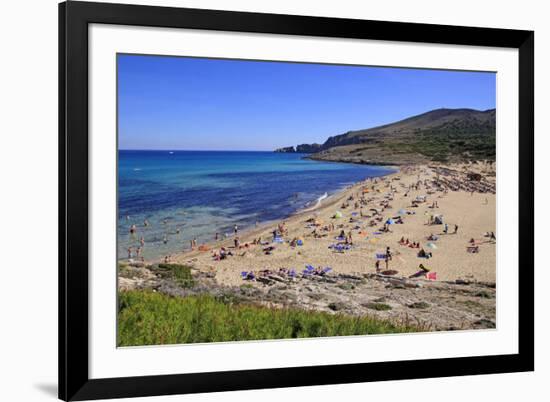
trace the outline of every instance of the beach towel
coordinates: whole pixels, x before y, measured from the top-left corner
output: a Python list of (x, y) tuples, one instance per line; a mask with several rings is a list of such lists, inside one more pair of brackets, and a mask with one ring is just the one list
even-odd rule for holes
[(385, 260), (386, 256), (386, 254), (384, 253), (376, 253), (376, 259), (383, 260)]
[(437, 278), (436, 272), (429, 272), (427, 273), (426, 274), (426, 278), (429, 280), (436, 280)]
[(247, 272), (248, 271), (244, 271), (240, 273), (243, 280), (253, 280), (255, 279), (255, 275), (254, 275), (253, 271)]
[(349, 244), (332, 244), (327, 247), (329, 248), (341, 250), (347, 250), (351, 249), (352, 246)]

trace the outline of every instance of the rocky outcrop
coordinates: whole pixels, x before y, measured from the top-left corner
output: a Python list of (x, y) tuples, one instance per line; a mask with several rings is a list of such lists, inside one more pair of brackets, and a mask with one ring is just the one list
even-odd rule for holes
[(291, 147), (284, 147), (276, 149), (274, 152), (281, 153), (294, 153), (296, 152), (296, 148), (295, 150), (294, 146), (289, 146)]
[(296, 152), (301, 153), (315, 153), (320, 151), (322, 146), (321, 145), (321, 144), (314, 143), (312, 144), (303, 144), (297, 145), (296, 150)]
[(292, 307), (310, 311), (319, 311), (356, 316), (374, 316), (407, 325), (415, 325), (419, 331), (476, 329), (481, 328), (495, 328), (496, 312), (495, 306), (496, 284), (463, 279), (447, 282), (372, 273), (340, 273), (332, 272), (322, 275), (313, 274), (290, 276), (274, 271), (261, 275), (258, 271), (255, 280), (243, 280), (242, 286), (223, 286), (217, 282), (215, 271), (204, 272), (190, 267), (193, 281), (191, 286), (183, 286), (177, 279), (166, 276), (158, 265), (141, 266), (123, 265), (119, 267), (119, 290), (151, 290), (174, 297), (185, 297), (191, 295), (209, 294), (228, 303), (267, 306), (274, 308)]

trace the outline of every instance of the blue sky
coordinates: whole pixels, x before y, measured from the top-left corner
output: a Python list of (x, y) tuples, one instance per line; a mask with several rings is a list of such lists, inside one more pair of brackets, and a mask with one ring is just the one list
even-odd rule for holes
[(483, 110), (494, 108), (496, 100), (496, 74), (490, 73), (350, 66), (228, 60), (155, 56), (118, 55), (119, 149), (266, 150), (303, 143), (323, 142), (330, 136), (389, 123), (437, 108), (469, 108)]

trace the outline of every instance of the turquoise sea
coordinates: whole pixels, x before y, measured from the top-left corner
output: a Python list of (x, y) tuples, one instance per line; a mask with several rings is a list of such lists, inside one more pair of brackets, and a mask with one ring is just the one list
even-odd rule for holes
[[(213, 240), (217, 231), (221, 236), (231, 233), (236, 223), (241, 230), (260, 222), (281, 219), (299, 210), (315, 204), (319, 198), (332, 194), (346, 186), (369, 177), (377, 177), (391, 173), (393, 169), (386, 167), (323, 162), (303, 159), (303, 154), (289, 153), (230, 151), (144, 151), (120, 150), (118, 154), (118, 258), (126, 258), (128, 247), (138, 248), (142, 236), (145, 242), (142, 255), (147, 259), (154, 259), (190, 248), (190, 239), (196, 238), (199, 243)], [(129, 229), (134, 224), (137, 233), (131, 234)]]

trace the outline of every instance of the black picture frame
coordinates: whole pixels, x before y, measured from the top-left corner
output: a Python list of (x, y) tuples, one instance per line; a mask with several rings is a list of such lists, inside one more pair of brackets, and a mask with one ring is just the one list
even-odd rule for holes
[[(374, 21), (192, 9), (70, 1), (59, 4), (59, 398), (65, 400), (82, 400), (299, 386), (529, 371), (534, 370), (534, 103), (534, 32), (517, 30)], [(91, 23), (295, 35), (514, 48), (519, 50), (519, 253), (522, 257), (518, 262), (519, 286), (519, 342), (517, 354), (320, 366), (117, 378), (89, 379), (88, 267), (88, 27)]]

